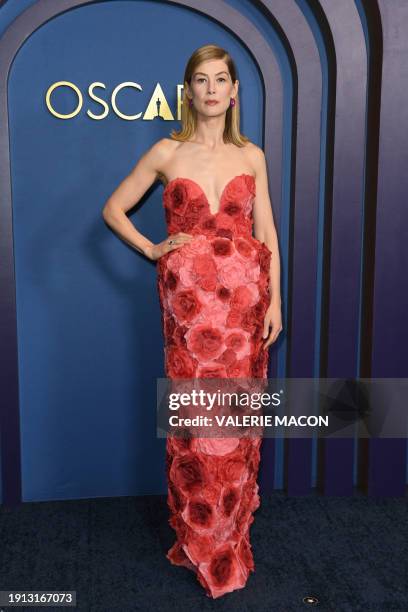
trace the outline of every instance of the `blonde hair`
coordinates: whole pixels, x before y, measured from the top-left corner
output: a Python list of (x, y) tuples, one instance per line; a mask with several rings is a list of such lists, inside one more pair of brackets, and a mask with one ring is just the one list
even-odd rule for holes
[[(189, 140), (195, 133), (197, 122), (197, 115), (194, 106), (190, 107), (189, 100), (186, 94), (186, 84), (190, 85), (192, 76), (197, 68), (202, 62), (215, 59), (221, 59), (226, 63), (233, 83), (237, 80), (237, 71), (234, 63), (231, 57), (227, 51), (217, 45), (211, 44), (200, 47), (194, 51), (187, 63), (184, 75), (184, 84), (181, 113), (181, 130), (171, 130), (170, 137), (175, 140), (182, 141)], [(248, 138), (240, 132), (240, 111), (239, 94), (237, 93), (235, 100), (235, 105), (228, 108), (226, 114), (225, 127), (223, 137), (225, 143), (233, 143), (238, 146), (242, 147), (249, 142)]]

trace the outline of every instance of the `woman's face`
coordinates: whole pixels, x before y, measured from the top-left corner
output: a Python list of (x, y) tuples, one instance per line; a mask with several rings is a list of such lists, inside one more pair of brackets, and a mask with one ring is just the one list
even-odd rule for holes
[[(202, 63), (198, 66), (192, 76), (190, 88), (189, 87), (187, 93), (193, 100), (193, 104), (197, 111), (208, 116), (215, 116), (226, 112), (230, 105), (230, 98), (235, 97), (238, 90), (238, 80), (233, 85), (227, 64), (221, 60), (211, 60)], [(218, 103), (208, 104), (211, 100)]]

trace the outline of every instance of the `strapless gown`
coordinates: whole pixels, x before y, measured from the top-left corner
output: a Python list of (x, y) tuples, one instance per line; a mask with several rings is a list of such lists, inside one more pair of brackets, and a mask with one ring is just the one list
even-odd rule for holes
[[(194, 236), (190, 242), (162, 256), (157, 262), (157, 287), (159, 296), (164, 340), (165, 374), (169, 379), (204, 378), (267, 378), (268, 350), (262, 349), (264, 316), (270, 302), (269, 289), (270, 249), (252, 236), (253, 220), (253, 205), (256, 193), (255, 178), (249, 174), (240, 174), (231, 179), (224, 188), (217, 212), (212, 212), (205, 193), (194, 180), (180, 177), (171, 180), (163, 190), (163, 202), (168, 234), (182, 231)], [(257, 480), (262, 437), (186, 439), (168, 435), (166, 443), (166, 467), (168, 487), (169, 522), (178, 537), (166, 556), (172, 564), (184, 566), (194, 571), (209, 597), (215, 598), (245, 586), (249, 573), (255, 569), (250, 541), (249, 528), (254, 519), (252, 514), (260, 505)]]

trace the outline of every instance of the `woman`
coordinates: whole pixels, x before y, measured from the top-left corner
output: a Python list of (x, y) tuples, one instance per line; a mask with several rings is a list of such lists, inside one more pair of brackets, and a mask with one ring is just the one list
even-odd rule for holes
[[(157, 282), (163, 325), (166, 376), (172, 379), (267, 377), (268, 349), (281, 331), (280, 266), (277, 238), (269, 195), (264, 152), (239, 132), (239, 83), (234, 62), (225, 50), (215, 45), (207, 45), (196, 50), (188, 61), (185, 72), (181, 130), (153, 145), (140, 159), (130, 174), (117, 188), (104, 206), (103, 217), (122, 239), (157, 264)], [(249, 527), (253, 520), (252, 512), (259, 506), (257, 478), (261, 438), (185, 439), (168, 436), (166, 449), (170, 522), (178, 537), (167, 556), (172, 563), (192, 569), (210, 597), (216, 598), (243, 586), (254, 566), (249, 537)], [(125, 214), (158, 178), (164, 181), (163, 203), (169, 236), (157, 245), (137, 231)]]

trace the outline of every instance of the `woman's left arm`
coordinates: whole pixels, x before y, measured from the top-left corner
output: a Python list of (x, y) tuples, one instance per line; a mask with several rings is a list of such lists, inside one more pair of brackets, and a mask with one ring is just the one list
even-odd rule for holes
[[(264, 349), (271, 345), (277, 338), (282, 328), (281, 302), (280, 281), (280, 259), (279, 254), (278, 239), (273, 216), (272, 206), (269, 194), (267, 170), (265, 155), (262, 149), (254, 145), (252, 152), (252, 161), (256, 174), (255, 178), (256, 184), (256, 196), (253, 210), (254, 230), (255, 237), (261, 242), (265, 243), (271, 252), (271, 260), (269, 278), (270, 304), (265, 315), (263, 337), (268, 339), (263, 346)], [(270, 326), (272, 329), (269, 333)]]

